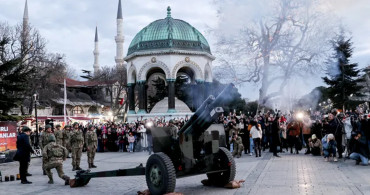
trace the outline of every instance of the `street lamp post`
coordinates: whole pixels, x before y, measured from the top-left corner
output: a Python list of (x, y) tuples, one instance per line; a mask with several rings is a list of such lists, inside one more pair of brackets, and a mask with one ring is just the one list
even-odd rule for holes
[(38, 125), (37, 110), (37, 94), (32, 95), (34, 96), (34, 100), (35, 112), (36, 126), (36, 132), (35, 130), (36, 134), (36, 143), (38, 144), (39, 139), (38, 136), (38, 132), (39, 130)]

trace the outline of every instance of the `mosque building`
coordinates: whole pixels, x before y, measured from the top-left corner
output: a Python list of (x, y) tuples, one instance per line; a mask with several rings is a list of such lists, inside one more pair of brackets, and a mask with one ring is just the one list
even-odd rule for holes
[[(141, 118), (151, 118), (156, 117), (181, 118), (192, 115), (192, 111), (196, 109), (211, 92), (210, 88), (212, 80), (212, 61), (216, 58), (211, 54), (211, 49), (206, 39), (198, 30), (188, 23), (182, 20), (173, 18), (170, 6), (164, 12), (164, 18), (156, 20), (151, 23), (138, 32), (129, 45), (126, 57), (124, 54), (124, 28), (121, 0), (119, 0), (116, 20), (117, 24), (117, 30), (115, 38), (116, 46), (115, 64), (119, 67), (125, 67), (127, 71), (127, 78), (128, 94), (117, 94), (129, 101), (129, 108), (126, 118), (129, 122)], [(85, 117), (84, 120), (90, 120), (89, 116), (97, 114), (101, 116), (109, 112), (111, 104), (107, 101), (111, 99), (105, 88), (107, 87), (107, 83), (101, 83), (97, 84), (96, 81), (81, 81), (70, 79), (66, 79), (67, 94), (67, 115), (73, 117)], [(191, 110), (187, 104), (175, 97), (175, 81), (180, 78), (186, 78), (186, 84), (191, 85), (192, 110)], [(48, 118), (57, 118), (63, 114), (63, 106), (64, 102), (63, 97), (56, 99), (51, 99), (49, 104), (45, 106), (45, 109), (40, 109), (39, 114), (44, 115)], [(158, 79), (162, 79), (165, 84), (168, 96), (164, 98), (148, 109), (149, 98), (157, 93), (153, 82)], [(99, 73), (100, 69), (99, 58), (100, 57), (99, 46), (98, 27), (95, 27), (95, 34), (93, 55), (94, 55), (93, 71), (95, 75)], [(25, 5), (23, 21), (24, 26), (28, 27), (28, 8), (26, 0)], [(15, 109), (12, 114), (20, 114), (19, 109)], [(113, 93), (109, 95), (116, 97), (118, 95)]]
[[(212, 61), (216, 58), (212, 55), (210, 47), (205, 37), (195, 28), (188, 23), (182, 20), (173, 18), (170, 7), (167, 8), (167, 14), (165, 18), (156, 20), (151, 23), (138, 32), (131, 42), (128, 48), (127, 55), (123, 58), (123, 45), (124, 41), (123, 28), (123, 21), (121, 4), (121, 0), (119, 0), (117, 16), (117, 35), (115, 36), (116, 46), (116, 54), (115, 61), (117, 66), (125, 66), (127, 70), (128, 97), (129, 103), (128, 120), (135, 120), (139, 117), (147, 118), (158, 116), (181, 117), (185, 115), (192, 114), (188, 106), (183, 102), (175, 97), (175, 82), (178, 77), (185, 76), (190, 84), (194, 86), (192, 91), (194, 102), (199, 106), (205, 98), (210, 93), (209, 88), (212, 78)], [(163, 79), (168, 89), (168, 97), (158, 102), (148, 113), (148, 96), (156, 92), (153, 89), (153, 80), (158, 78)], [(98, 33), (96, 28), (95, 34), (94, 65), (93, 65), (95, 75), (99, 70), (99, 60)]]

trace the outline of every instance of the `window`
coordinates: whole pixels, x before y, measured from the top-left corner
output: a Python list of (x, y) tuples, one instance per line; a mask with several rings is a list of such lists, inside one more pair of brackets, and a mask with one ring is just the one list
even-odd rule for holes
[(79, 106), (77, 106), (73, 108), (73, 115), (79, 114), (83, 114), (83, 109)]

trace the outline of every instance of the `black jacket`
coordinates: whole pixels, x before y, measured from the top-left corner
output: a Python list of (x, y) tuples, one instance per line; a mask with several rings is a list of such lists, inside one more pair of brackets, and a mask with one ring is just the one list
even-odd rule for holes
[(357, 140), (356, 139), (352, 140), (354, 141), (353, 149), (352, 151), (360, 154), (368, 158), (369, 158), (369, 150), (367, 142), (366, 137), (363, 136)]
[(334, 120), (329, 121), (329, 125), (328, 128), (329, 126), (328, 132), (325, 133), (328, 134), (330, 133), (336, 136), (338, 136), (342, 135), (343, 132), (342, 131), (343, 126), (342, 125), (340, 121), (336, 118), (332, 119)]
[(16, 143), (17, 147), (17, 151), (15, 156), (14, 159), (14, 160), (19, 161), (30, 161), (31, 153), (33, 153), (33, 150), (30, 144), (28, 135), (24, 133), (20, 133), (17, 138), (17, 142)]

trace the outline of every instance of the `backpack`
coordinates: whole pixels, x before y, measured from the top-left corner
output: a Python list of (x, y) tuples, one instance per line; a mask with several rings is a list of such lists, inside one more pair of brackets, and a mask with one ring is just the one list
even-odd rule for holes
[(64, 156), (64, 152), (63, 148), (60, 147), (56, 145), (52, 146), (52, 147), (50, 151), (52, 155), (52, 157), (59, 157), (59, 158)]

